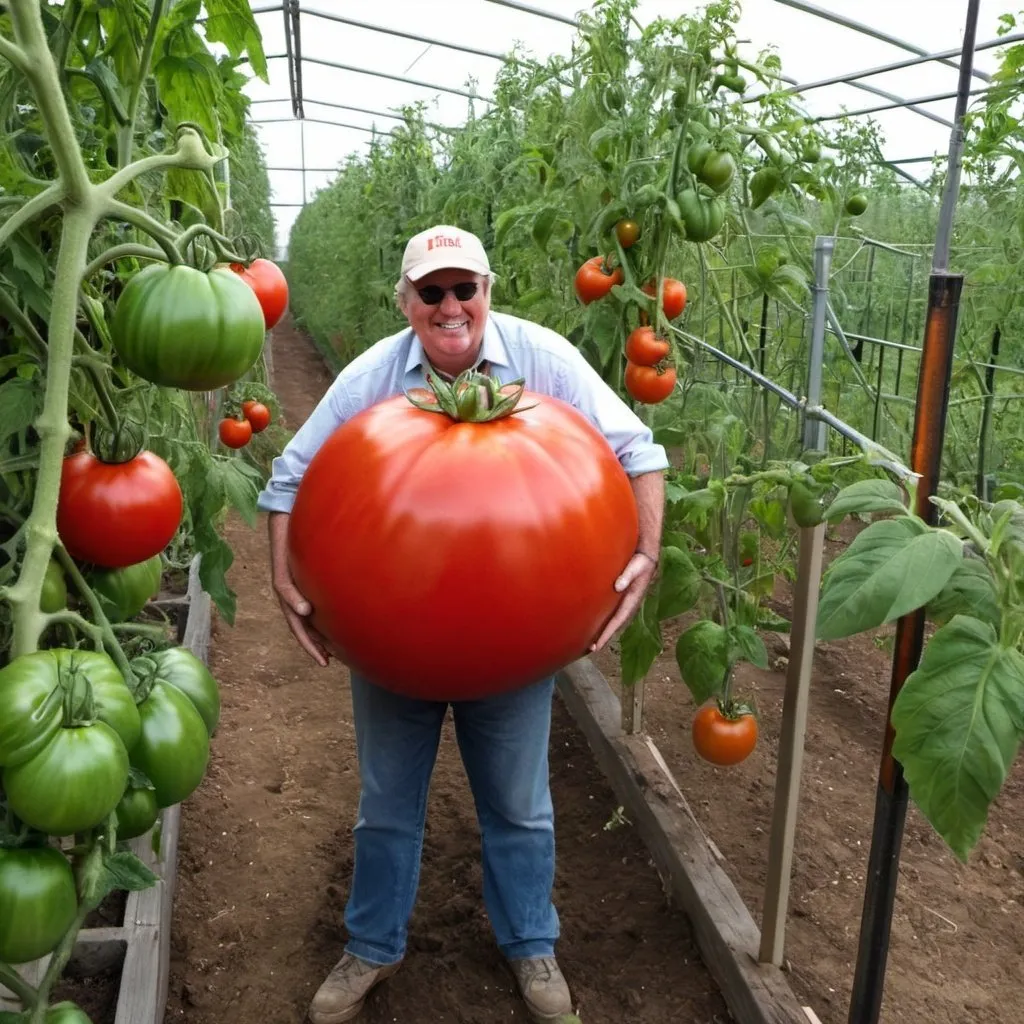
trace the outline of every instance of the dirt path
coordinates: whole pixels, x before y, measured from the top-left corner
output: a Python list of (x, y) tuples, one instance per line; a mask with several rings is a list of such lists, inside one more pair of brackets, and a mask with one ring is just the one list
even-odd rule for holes
[[(316, 669), (290, 637), (271, 594), (263, 523), (256, 532), (235, 520), (228, 528), (236, 559), (229, 577), (240, 598), (235, 628), (215, 623), (210, 664), (222, 687), (224, 709), (207, 780), (183, 808), (167, 1021), (191, 1024), (296, 1024), (304, 1019), (309, 998), (340, 953), (344, 940), (342, 913), (352, 865), (351, 830), (359, 791), (347, 678), (342, 668)], [(661, 882), (636, 834), (629, 827), (606, 829), (617, 803), (566, 711), (556, 700), (551, 753), (558, 853), (556, 899), (563, 925), (559, 958), (587, 1024), (724, 1024), (732, 1018), (695, 950), (687, 919), (667, 905)], [(477, 830), (472, 804), (449, 722), (433, 782), (420, 890), (405, 968), (372, 995), (362, 1018), (369, 1024), (480, 1024), (526, 1018), (493, 939), (482, 906)], [(331, 380), (309, 340), (284, 324), (274, 335), (275, 386), (291, 428), (302, 424)]]

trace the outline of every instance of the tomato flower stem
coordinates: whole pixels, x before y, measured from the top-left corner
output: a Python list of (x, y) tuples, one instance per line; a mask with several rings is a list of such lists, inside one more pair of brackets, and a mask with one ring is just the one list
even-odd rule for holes
[(157, 242), (164, 251), (170, 264), (180, 266), (184, 261), (170, 231), (154, 218), (142, 210), (116, 200), (109, 200), (103, 212), (103, 216), (126, 221), (149, 235)]
[(102, 267), (119, 259), (132, 257), (142, 259), (149, 259), (164, 262), (165, 255), (164, 251), (136, 243), (125, 243), (113, 247), (107, 250), (87, 265), (82, 275), (83, 281), (89, 279)]
[(0, 961), (0, 983), (14, 994), (21, 1002), (23, 1007), (30, 1010), (35, 1008), (39, 999), (39, 994), (36, 988), (26, 981), (14, 967)]
[(183, 252), (188, 245), (200, 236), (207, 236), (212, 242), (219, 258), (226, 262), (239, 263), (244, 264), (248, 262), (244, 257), (234, 252), (231, 248), (231, 240), (206, 224), (198, 223), (191, 226), (176, 239), (176, 244)]

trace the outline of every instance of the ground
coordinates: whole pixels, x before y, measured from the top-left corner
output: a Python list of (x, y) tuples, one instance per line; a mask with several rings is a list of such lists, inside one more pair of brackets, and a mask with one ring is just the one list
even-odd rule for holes
[[(358, 794), (349, 692), (343, 668), (318, 669), (292, 641), (270, 590), (265, 531), (234, 520), (228, 530), (235, 557), (229, 580), (240, 596), (235, 627), (215, 622), (210, 664), (222, 687), (223, 711), (208, 778), (183, 808), (172, 934), (172, 960), (166, 1021), (190, 1024), (294, 1024), (303, 1020), (308, 1001), (343, 949), (342, 912), (352, 865), (352, 830)], [(555, 896), (563, 930), (558, 954), (584, 1021), (629, 1024), (724, 1024), (731, 1019), (709, 973), (699, 959), (686, 917), (670, 906), (644, 846), (630, 827), (605, 828), (616, 811), (615, 799), (565, 709), (556, 699), (551, 753), (558, 861)], [(362, 1018), (369, 1024), (456, 1024), (525, 1020), (525, 1010), (493, 941), (482, 905), (477, 831), (472, 804), (449, 721), (432, 787), (420, 890), (404, 969), (372, 995)], [(305, 337), (286, 326), (273, 332), (274, 383), (290, 426), (299, 426), (331, 380)]]
[[(208, 779), (184, 807), (167, 1022), (219, 1024), (257, 1020), (278, 1024), (300, 1022), (311, 994), (341, 952), (343, 906), (351, 865), (351, 830), (358, 790), (347, 685), (343, 669), (317, 670), (290, 639), (271, 594), (264, 533), (233, 521), (229, 538), (237, 556), (229, 578), (241, 597), (235, 627), (216, 623), (210, 662), (224, 690), (224, 712)], [(696, 951), (686, 919), (669, 905), (643, 846), (630, 826), (606, 829), (617, 804), (566, 712), (556, 700), (552, 766), (559, 858), (556, 897), (562, 919), (560, 958), (586, 1023), (711, 1024), (731, 1019)], [(816, 656), (789, 921), (787, 956), (792, 986), (825, 1024), (846, 1024), (889, 680), (889, 656), (881, 635), (821, 646)], [(986, 835), (966, 866), (957, 862), (913, 808), (907, 824), (882, 1020), (919, 1024), (1010, 1024), (1017, 1021), (1024, 947), (1024, 769), (1018, 764), (992, 813)], [(478, 1024), (526, 1018), (491, 938), (481, 904), (476, 829), (467, 787), (448, 732), (435, 777), (420, 892), (405, 969), (372, 996), (363, 1019), (372, 1024), (437, 1021)], [(766, 636), (776, 670), (742, 669), (739, 690), (757, 697), (763, 734), (756, 753), (740, 767), (718, 770), (696, 759), (688, 738), (693, 707), (672, 659), (673, 636), (648, 679), (645, 722), (702, 824), (727, 859), (727, 870), (757, 919), (766, 864), (787, 642), (783, 635)], [(288, 326), (274, 333), (275, 385), (293, 428), (306, 417), (331, 379), (307, 339)], [(598, 667), (617, 685), (615, 649), (597, 656)], [(788, 610), (784, 592), (776, 611)]]

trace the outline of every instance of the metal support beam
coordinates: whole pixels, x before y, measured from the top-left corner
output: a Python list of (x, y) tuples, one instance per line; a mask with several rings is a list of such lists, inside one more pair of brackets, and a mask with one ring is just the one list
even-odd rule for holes
[(424, 44), (428, 44), (506, 62), (508, 57), (500, 52), (481, 49), (454, 42), (448, 39), (440, 39), (369, 23), (331, 13), (307, 8), (303, 8), (302, 14), (307, 17), (315, 17), (366, 30), (390, 35)]
[[(913, 109), (910, 105), (915, 104), (937, 102), (959, 97), (958, 90), (919, 98), (909, 101), (897, 102), (865, 108), (853, 111), (845, 111), (813, 118), (814, 122), (834, 120), (849, 116), (859, 116), (902, 107)], [(974, 95), (990, 91), (991, 86), (983, 86), (968, 91), (967, 95)], [(944, 124), (952, 128), (954, 123), (923, 112)], [(1015, 85), (1021, 85), (1023, 80), (1018, 80)]]
[(517, 0), (486, 0), (497, 5), (557, 21), (577, 28), (578, 24), (576, 19), (550, 11), (535, 7)]
[[(823, 9), (803, 0), (776, 0), (776, 2), (824, 19), (840, 26), (851, 29), (920, 56), (928, 56), (928, 51), (913, 44), (895, 37), (857, 21)], [(984, 72), (977, 70), (972, 68), (972, 75), (986, 82), (991, 81), (991, 76)], [(940, 59), (942, 63), (959, 70), (960, 65), (954, 60)]]
[(315, 118), (300, 118), (285, 117), (283, 118), (250, 119), (249, 123), (256, 125), (276, 123), (294, 123), (300, 125), (304, 122), (322, 124), (351, 129), (377, 135), (391, 136), (395, 133), (386, 130), (339, 122)]
[(473, 100), (478, 100), (493, 105), (493, 100), (483, 95), (433, 83), (426, 82), (404, 76), (349, 65), (320, 58), (307, 57), (302, 58), (305, 63), (316, 64), (330, 67), (355, 73), (397, 81), (427, 89), (461, 96)]

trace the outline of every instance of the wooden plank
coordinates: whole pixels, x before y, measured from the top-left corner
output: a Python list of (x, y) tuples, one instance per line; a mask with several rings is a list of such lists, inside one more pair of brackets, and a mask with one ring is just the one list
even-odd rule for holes
[(640, 679), (631, 687), (623, 686), (621, 703), (621, 723), (623, 731), (627, 734), (636, 734), (643, 731), (643, 715), (645, 688), (645, 679)]
[(790, 637), (790, 650), (781, 727), (767, 871), (764, 893), (761, 939), (758, 960), (777, 965), (783, 964), (788, 905), (798, 812), (801, 775), (811, 686), (817, 614), (817, 604), (822, 570), (825, 523), (800, 530), (798, 569)]
[(589, 659), (581, 659), (558, 675), (560, 695), (587, 739), (595, 757), (677, 899), (690, 918), (701, 954), (738, 1024), (807, 1024), (807, 1018), (780, 968), (757, 962), (758, 928), (699, 825), (654, 744), (646, 735), (626, 735), (622, 729), (620, 703), (604, 678)]
[[(147, 1024), (154, 1021), (158, 1024), (163, 1020), (166, 998), (166, 972), (160, 970), (160, 933), (170, 926), (169, 920), (165, 927), (141, 927), (135, 929), (127, 949), (122, 970), (115, 1020), (115, 1024)], [(164, 989), (161, 994), (161, 976)]]

